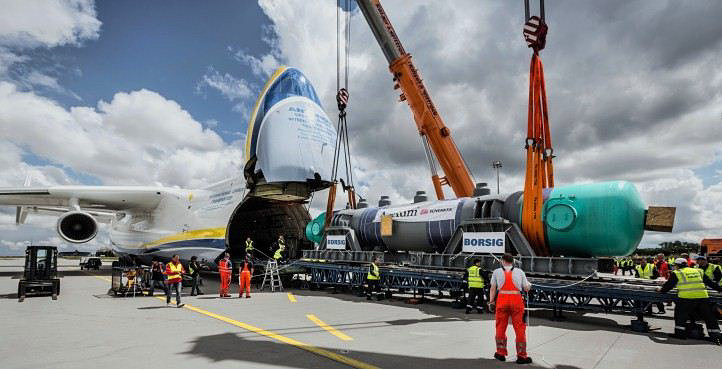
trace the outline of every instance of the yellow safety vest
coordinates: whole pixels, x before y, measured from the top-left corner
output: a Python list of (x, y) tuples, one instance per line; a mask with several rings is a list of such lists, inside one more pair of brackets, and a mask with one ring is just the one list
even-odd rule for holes
[(181, 263), (175, 264), (171, 262), (171, 263), (168, 264), (168, 268), (169, 266), (171, 272), (167, 274), (167, 279), (170, 280), (176, 279), (180, 279), (183, 267)]
[(373, 270), (373, 274), (370, 269), (369, 273), (367, 275), (367, 280), (379, 280), (380, 278), (380, 274), (378, 266), (374, 263), (371, 263), (371, 267)]
[(644, 269), (639, 265), (636, 266), (636, 270), (639, 275), (640, 279), (651, 279), (653, 275), (654, 265), (650, 263), (647, 263)]
[(251, 240), (247, 240), (245, 246), (245, 251), (248, 252), (253, 250), (254, 249), (253, 245), (253, 241)]
[[(710, 280), (714, 281), (714, 273), (717, 268), (722, 268), (721, 266), (716, 264), (708, 263), (708, 267), (704, 270), (704, 273)], [(696, 265), (695, 268), (701, 270), (703, 270), (698, 266), (700, 265)], [(722, 280), (720, 280), (719, 284), (722, 285)]]
[(468, 288), (484, 288), (484, 283), (483, 279), (480, 274), (480, 269), (477, 265), (473, 265), (467, 269), (468, 273)]
[(677, 285), (678, 297), (684, 299), (695, 299), (708, 298), (709, 296), (703, 281), (703, 274), (701, 270), (687, 267), (680, 269), (673, 272), (676, 276), (678, 280)]
[(277, 260), (282, 258), (282, 252), (283, 248), (280, 248), (276, 250), (273, 257)]

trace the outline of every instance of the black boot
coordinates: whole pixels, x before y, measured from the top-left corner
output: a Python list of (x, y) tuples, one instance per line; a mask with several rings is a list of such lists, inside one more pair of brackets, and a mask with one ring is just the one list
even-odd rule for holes
[(525, 358), (518, 357), (516, 361), (517, 364), (528, 364), (532, 363), (532, 359), (529, 357), (523, 357)]
[(494, 358), (498, 360), (503, 362), (507, 360), (506, 359), (505, 356), (503, 356), (497, 353), (495, 353), (494, 356)]

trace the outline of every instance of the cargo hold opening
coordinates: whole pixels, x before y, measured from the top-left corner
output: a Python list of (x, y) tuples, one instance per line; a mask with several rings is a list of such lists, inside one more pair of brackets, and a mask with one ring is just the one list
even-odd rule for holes
[(255, 255), (258, 258), (272, 257), (276, 248), (275, 244), (279, 235), (283, 235), (286, 241), (286, 251), (284, 257), (289, 258), (297, 258), (301, 256), (301, 249), (313, 249), (313, 243), (306, 240), (304, 234), (306, 225), (310, 222), (310, 215), (303, 204), (295, 202), (281, 202), (258, 197), (248, 197), (236, 207), (228, 223), (226, 235), (226, 245), (231, 251), (231, 258), (235, 260), (243, 258), (245, 254), (245, 241), (248, 236), (254, 241)]

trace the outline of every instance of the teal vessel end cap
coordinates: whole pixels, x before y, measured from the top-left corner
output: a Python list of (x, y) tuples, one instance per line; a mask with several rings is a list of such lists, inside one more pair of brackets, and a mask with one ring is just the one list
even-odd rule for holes
[(559, 231), (563, 231), (568, 229), (573, 226), (577, 217), (577, 212), (572, 205), (563, 203), (557, 203), (547, 208), (545, 216), (546, 223), (549, 227)]
[(625, 181), (606, 182), (555, 187), (551, 192), (545, 202), (542, 215), (546, 226), (545, 231), (549, 246), (554, 255), (589, 257), (594, 256), (619, 256), (632, 254), (641, 240), (644, 230), (645, 206), (634, 185)]
[(321, 243), (323, 236), (324, 227), (325, 219), (325, 212), (322, 212), (315, 218), (307, 224), (305, 231), (306, 238), (310, 241), (317, 243)]

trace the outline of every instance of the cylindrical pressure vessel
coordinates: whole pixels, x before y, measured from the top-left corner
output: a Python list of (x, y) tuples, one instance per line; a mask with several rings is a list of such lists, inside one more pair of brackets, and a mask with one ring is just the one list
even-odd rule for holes
[[(629, 255), (635, 250), (641, 240), (644, 228), (645, 207), (634, 185), (623, 181), (562, 186), (545, 190), (542, 217), (547, 241), (553, 255), (584, 257)], [(354, 229), (358, 240), (364, 250), (378, 250), (439, 252), (443, 250), (459, 224), (465, 220), (484, 217), (502, 217), (521, 225), (522, 197), (521, 191), (510, 195), (477, 197), (423, 202), (379, 208), (349, 209), (335, 212), (332, 222), (333, 226), (346, 226)], [(393, 231), (391, 236), (381, 236), (380, 225), (382, 216), (390, 216), (393, 220)]]

